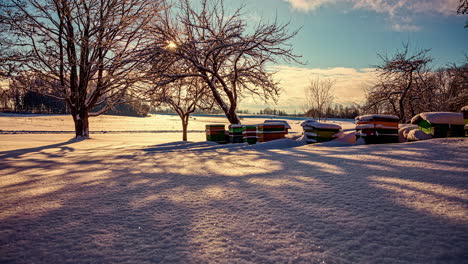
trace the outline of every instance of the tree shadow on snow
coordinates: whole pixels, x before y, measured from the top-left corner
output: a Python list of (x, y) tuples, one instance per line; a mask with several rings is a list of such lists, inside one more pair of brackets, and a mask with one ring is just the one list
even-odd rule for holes
[(85, 140), (84, 138), (71, 138), (71, 139), (64, 142), (53, 144), (38, 147), (30, 148), (18, 149), (6, 151), (0, 151), (0, 159), (10, 158), (22, 156), (22, 155), (35, 152), (39, 152), (43, 150), (51, 149), (56, 148), (60, 148), (62, 152), (63, 151), (73, 151), (74, 149), (70, 147), (66, 146), (68, 145), (76, 143)]
[[(467, 201), (466, 154), (462, 149), (454, 149), (441, 145), (437, 151), (421, 143), (389, 145), (358, 146), (347, 148), (327, 148), (311, 145), (292, 148), (256, 147), (215, 145), (203, 142), (174, 142), (131, 151), (117, 150), (111, 156), (87, 151), (62, 153), (70, 163), (64, 164), (61, 158), (42, 155), (48, 162), (47, 170), (38, 171), (44, 161), (39, 158), (28, 160), (28, 165), (6, 160), (10, 183), (1, 188), (0, 218), (0, 261), (46, 263), (50, 261), (61, 262), (193, 263), (208, 262), (251, 262), (258, 263), (287, 262), (309, 263), (313, 262), (420, 263), (461, 263), (467, 256), (468, 227), (466, 220)], [(15, 171), (24, 176), (48, 174), (23, 181), (10, 179)]]

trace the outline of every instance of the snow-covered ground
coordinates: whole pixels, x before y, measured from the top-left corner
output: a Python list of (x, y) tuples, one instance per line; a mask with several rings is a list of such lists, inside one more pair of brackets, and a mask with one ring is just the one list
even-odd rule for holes
[[(0, 263), (464, 263), (468, 257), (468, 140), (464, 138), (436, 139), (411, 143), (376, 145), (352, 145), (349, 135), (339, 142), (306, 145), (298, 141), (286, 139), (254, 145), (220, 145), (204, 141), (204, 125), (208, 123), (227, 123), (222, 118), (198, 117), (190, 121), (189, 142), (180, 142), (180, 124), (177, 117), (156, 115), (149, 118), (103, 116), (91, 120), (92, 131), (121, 131), (117, 133), (95, 133), (90, 140), (72, 140), (72, 134), (62, 133), (38, 134), (0, 134)], [(68, 116), (26, 116), (0, 115), (0, 131), (73, 131), (73, 124)], [(292, 121), (291, 135), (299, 135), (301, 121)], [(248, 124), (260, 123), (263, 119), (242, 120)], [(352, 128), (352, 123), (343, 123), (344, 128)], [(141, 133), (126, 133), (130, 129)]]

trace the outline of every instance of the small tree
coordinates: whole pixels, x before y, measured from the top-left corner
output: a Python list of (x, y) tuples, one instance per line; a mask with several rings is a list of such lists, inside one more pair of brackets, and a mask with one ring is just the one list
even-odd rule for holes
[[(140, 50), (145, 44), (147, 33), (146, 28), (151, 23), (158, 8), (159, 1), (145, 0), (13, 0), (0, 2), (0, 49), (5, 52), (0, 56), (0, 72), (21, 82), (29, 80), (39, 79), (43, 82), (40, 86), (30, 83), (24, 85), (33, 91), (64, 100), (67, 104), (73, 118), (77, 137), (89, 137), (89, 116), (102, 114), (120, 101), (130, 87), (141, 79), (141, 74), (136, 70), (141, 61), (137, 56), (141, 54)], [(100, 112), (91, 112), (96, 105), (101, 105)], [(35, 78), (24, 78), (31, 75)]]
[(182, 141), (187, 141), (188, 124), (190, 116), (196, 110), (207, 110), (212, 108), (214, 104), (214, 101), (210, 95), (208, 88), (202, 80), (194, 77), (181, 79), (160, 87), (157, 86), (151, 91), (150, 96), (156, 104), (163, 104), (167, 105), (176, 112), (181, 119), (183, 132), (182, 137)]
[[(287, 29), (289, 24), (281, 25), (275, 20), (272, 24), (262, 23), (250, 28), (242, 16), (242, 7), (234, 11), (229, 16), (223, 0), (200, 0), (200, 5), (192, 5), (190, 0), (180, 0), (179, 4), (165, 13), (161, 22), (153, 28), (154, 46), (148, 53), (152, 63), (152, 73), (157, 76), (159, 84), (164, 84), (185, 77), (200, 77), (208, 88), (217, 105), (222, 109), (230, 123), (235, 124), (241, 123), (236, 111), (240, 97), (248, 93), (259, 96), (265, 100), (274, 99), (278, 96), (279, 89), (278, 84), (272, 78), (273, 72), (267, 71), (266, 64), (276, 62), (279, 58), (288, 61), (297, 61), (298, 57), (293, 55), (291, 46), (287, 43), (297, 32), (289, 33)], [(172, 67), (175, 62), (179, 62), (189, 68), (189, 71)]]
[(320, 79), (317, 75), (317, 77), (311, 80), (309, 85), (305, 89), (305, 93), (306, 101), (304, 107), (307, 116), (316, 117), (319, 121), (327, 117), (327, 109), (330, 108), (334, 98), (333, 95), (333, 86), (335, 85), (336, 81), (332, 79)]

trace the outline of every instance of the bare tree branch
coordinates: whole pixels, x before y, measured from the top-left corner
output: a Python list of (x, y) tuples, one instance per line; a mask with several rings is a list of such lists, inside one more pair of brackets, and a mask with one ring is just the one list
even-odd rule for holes
[[(148, 43), (148, 25), (153, 24), (160, 9), (161, 1), (145, 0), (24, 0), (13, 0), (0, 3), (0, 48), (5, 52), (0, 57), (0, 73), (19, 80), (32, 77), (43, 82), (42, 86), (34, 85), (26, 87), (37, 92), (62, 99), (66, 101), (75, 122), (76, 136), (89, 137), (88, 116), (102, 113), (117, 103), (135, 83), (142, 80), (144, 73), (138, 71), (141, 63), (140, 57), (141, 51)], [(106, 106), (96, 113), (89, 114), (99, 102), (105, 102)]]
[[(201, 0), (198, 8), (188, 0), (182, 0), (162, 16), (162, 23), (156, 24), (153, 28), (154, 46), (145, 53), (151, 64), (151, 74), (158, 83), (165, 84), (186, 76), (186, 72), (192, 72), (204, 80), (217, 104), (224, 112), (231, 123), (241, 123), (236, 113), (239, 98), (246, 95), (256, 95), (267, 100), (276, 98), (279, 92), (279, 87), (266, 68), (267, 63), (274, 63), (279, 60), (299, 62), (299, 56), (293, 54), (292, 46), (287, 42), (296, 35), (297, 31), (292, 32), (288, 31), (289, 24), (281, 24), (276, 20), (271, 23), (260, 23), (251, 29), (242, 17), (243, 6), (230, 12), (225, 8), (223, 0)], [(176, 61), (182, 61), (180, 70), (171, 67)]]

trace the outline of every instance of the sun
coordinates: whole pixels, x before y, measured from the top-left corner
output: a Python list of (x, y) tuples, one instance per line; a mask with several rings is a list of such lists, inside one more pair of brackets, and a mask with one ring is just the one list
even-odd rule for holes
[(166, 48), (170, 50), (174, 50), (178, 47), (176, 43), (172, 41), (168, 41), (168, 45), (167, 43)]

